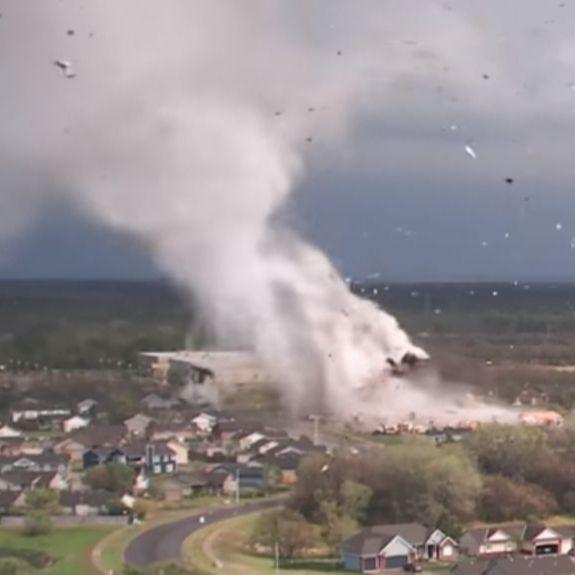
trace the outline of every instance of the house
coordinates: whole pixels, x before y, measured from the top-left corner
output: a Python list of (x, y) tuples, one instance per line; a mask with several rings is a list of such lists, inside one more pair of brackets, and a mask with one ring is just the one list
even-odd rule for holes
[(4, 473), (0, 476), (0, 492), (18, 492), (27, 491), (38, 488), (48, 488), (57, 490), (68, 489), (68, 483), (65, 477), (58, 472), (42, 472), (23, 470), (17, 470)]
[(151, 426), (150, 439), (153, 441), (166, 441), (174, 438), (182, 442), (186, 440), (192, 439), (197, 436), (197, 431), (193, 426), (186, 423), (171, 423), (165, 424), (155, 423)]
[(69, 433), (88, 426), (91, 420), (80, 416), (76, 415), (62, 421), (62, 429), (65, 433)]
[(44, 452), (37, 455), (30, 455), (6, 456), (0, 457), (0, 473), (4, 473), (8, 472), (21, 470), (39, 472), (59, 472), (64, 475), (68, 472), (69, 466), (69, 457), (65, 455), (60, 455), (49, 452)]
[(7, 425), (0, 426), (0, 440), (5, 439), (13, 439), (22, 437), (22, 432)]
[(96, 407), (98, 402), (95, 400), (89, 398), (79, 402), (76, 406), (76, 410), (79, 415), (85, 417), (92, 416)]
[(15, 504), (17, 500), (21, 495), (19, 492), (9, 491), (0, 491), (0, 516), (10, 514), (12, 508)]
[(221, 464), (214, 467), (210, 472), (211, 476), (219, 476), (223, 477), (222, 488), (222, 492), (229, 495), (236, 494), (239, 486), (239, 491), (261, 491), (265, 489), (266, 485), (266, 480), (264, 471), (262, 467), (237, 464)]
[(180, 400), (172, 397), (164, 398), (154, 393), (150, 393), (144, 397), (141, 401), (145, 408), (149, 410), (165, 410), (172, 409), (176, 407), (180, 404)]
[(128, 434), (141, 437), (146, 435), (148, 428), (153, 420), (149, 417), (143, 414), (137, 414), (132, 417), (124, 421), (124, 425)]
[(575, 575), (575, 564), (568, 556), (544, 556), (536, 557), (514, 556), (507, 556), (503, 557), (490, 559), (483, 559), (474, 563), (460, 564), (456, 565), (452, 571), (453, 575)]
[(71, 416), (71, 409), (67, 406), (63, 405), (51, 404), (32, 399), (27, 399), (20, 404), (13, 407), (10, 412), (11, 423), (48, 423), (54, 420), (61, 420)]
[(527, 524), (522, 534), (521, 541), (521, 551), (526, 554), (538, 556), (543, 555), (567, 555), (573, 548), (573, 542), (575, 534), (574, 526), (548, 527), (544, 524)]
[(147, 443), (145, 450), (145, 458), (146, 470), (153, 475), (174, 473), (177, 468), (177, 463), (174, 455), (170, 448), (166, 445), (161, 443)]
[(463, 534), (459, 540), (460, 551), (467, 555), (479, 557), (485, 557), (502, 555), (518, 551), (518, 541), (520, 540), (523, 530), (523, 525), (510, 525), (512, 526), (494, 527), (483, 527), (470, 529)]
[(83, 455), (86, 451), (86, 446), (82, 443), (76, 440), (71, 437), (69, 437), (60, 441), (54, 445), (54, 452), (58, 454), (63, 454), (67, 455), (72, 463), (77, 462), (81, 462), (83, 459)]
[(198, 415), (192, 419), (192, 423), (196, 426), (198, 430), (204, 433), (211, 433), (215, 426), (217, 422), (217, 418), (216, 416), (206, 412), (203, 412)]
[(431, 529), (416, 523), (380, 525), (365, 529), (349, 538), (342, 543), (342, 558), (346, 569), (354, 571), (370, 572), (388, 569), (402, 569), (405, 565), (422, 560), (430, 560), (451, 561), (457, 558), (458, 550), (458, 543), (438, 529)]
[(564, 420), (563, 416), (558, 412), (550, 410), (537, 410), (535, 411), (529, 411), (525, 412), (520, 415), (520, 422), (526, 425), (530, 426), (551, 427), (549, 428), (559, 427), (563, 424)]
[(188, 465), (189, 461), (189, 449), (186, 443), (179, 441), (176, 439), (172, 439), (166, 443), (167, 448), (171, 451), (174, 460), (178, 466), (184, 466)]
[(266, 437), (263, 433), (256, 431), (252, 432), (249, 432), (239, 438), (239, 449), (242, 451), (246, 451), (253, 447), (252, 446), (261, 441), (266, 439)]
[(343, 541), (341, 549), (343, 565), (345, 570), (367, 573), (393, 569), (403, 569), (405, 565), (415, 562), (416, 558), (416, 549), (398, 534), (394, 535), (384, 531), (377, 533), (378, 528), (374, 527), (363, 531)]
[(0, 456), (14, 456), (22, 454), (24, 448), (25, 442), (24, 438), (18, 437), (13, 438), (4, 438), (0, 439)]
[(112, 497), (111, 493), (100, 490), (92, 490), (90, 491), (79, 491), (75, 492), (69, 491), (61, 491), (59, 494), (59, 506), (64, 514), (79, 516), (91, 516), (107, 514), (107, 507)]

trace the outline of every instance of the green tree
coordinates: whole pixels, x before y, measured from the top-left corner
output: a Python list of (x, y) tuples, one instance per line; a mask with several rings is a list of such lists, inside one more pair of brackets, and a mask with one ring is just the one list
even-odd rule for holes
[(51, 515), (56, 514), (59, 510), (59, 496), (57, 491), (51, 489), (43, 488), (30, 491), (26, 496), (26, 507), (32, 512), (44, 512)]
[(371, 499), (373, 495), (373, 491), (370, 487), (358, 482), (351, 480), (345, 480), (341, 488), (342, 509), (345, 514), (354, 519), (360, 522), (365, 521)]
[(51, 518), (47, 513), (40, 511), (36, 511), (28, 514), (25, 518), (23, 533), (28, 536), (32, 537), (41, 535), (45, 535), (51, 532), (53, 528), (53, 524)]

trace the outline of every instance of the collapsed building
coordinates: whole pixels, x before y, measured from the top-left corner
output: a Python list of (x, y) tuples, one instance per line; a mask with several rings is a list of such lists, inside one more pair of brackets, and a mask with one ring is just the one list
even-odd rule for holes
[(181, 385), (180, 397), (190, 404), (218, 406), (223, 395), (227, 392), (240, 390), (242, 387), (270, 382), (272, 378), (263, 365), (252, 353), (241, 351), (190, 351), (185, 350), (165, 352), (141, 352), (140, 357), (141, 363), (151, 372), (153, 376), (164, 384), (173, 383)]

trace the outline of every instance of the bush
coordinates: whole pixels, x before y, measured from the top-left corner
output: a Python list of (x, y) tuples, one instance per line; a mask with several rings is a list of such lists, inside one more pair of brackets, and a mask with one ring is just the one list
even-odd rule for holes
[(497, 522), (519, 519), (528, 520), (543, 518), (558, 511), (558, 503), (551, 493), (539, 486), (522, 482), (518, 482), (502, 476), (494, 476), (486, 479), (483, 491), (480, 498), (478, 510), (483, 520)]
[(45, 512), (34, 512), (26, 515), (23, 533), (27, 536), (34, 536), (45, 535), (51, 532), (53, 528), (52, 520)]
[(18, 558), (12, 557), (8, 557), (6, 558), (0, 558), (0, 575), (29, 575), (32, 571), (30, 565), (23, 560)]

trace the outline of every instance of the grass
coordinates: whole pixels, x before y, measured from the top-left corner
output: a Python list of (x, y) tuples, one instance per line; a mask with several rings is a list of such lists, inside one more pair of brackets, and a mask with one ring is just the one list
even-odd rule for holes
[(102, 567), (109, 571), (119, 572), (124, 564), (124, 553), (126, 548), (133, 539), (145, 531), (162, 524), (178, 520), (203, 509), (211, 509), (227, 505), (226, 500), (220, 497), (210, 497), (206, 496), (192, 498), (159, 507), (152, 513), (144, 523), (138, 526), (129, 525), (110, 534), (99, 546), (99, 560)]
[(93, 547), (112, 530), (108, 527), (91, 527), (84, 526), (80, 527), (55, 529), (51, 534), (34, 537), (23, 536), (18, 530), (0, 529), (0, 547), (5, 548), (23, 549), (45, 552), (58, 559), (55, 564), (40, 571), (43, 575), (95, 575), (99, 573), (92, 564), (90, 554)]
[[(210, 557), (206, 555), (205, 546), (211, 543), (215, 556), (223, 562), (226, 575), (275, 575), (276, 571), (273, 558), (256, 556), (243, 552), (242, 548), (252, 530), (254, 523), (261, 514), (255, 513), (248, 516), (233, 519), (207, 527), (191, 535), (184, 543), (184, 557), (188, 565), (210, 575), (222, 574), (222, 568), (213, 565)], [(327, 573), (347, 573), (338, 566), (336, 560), (316, 559), (318, 560), (304, 559), (281, 565), (280, 572), (302, 575), (323, 575)]]

